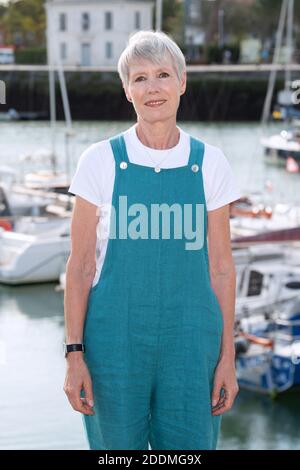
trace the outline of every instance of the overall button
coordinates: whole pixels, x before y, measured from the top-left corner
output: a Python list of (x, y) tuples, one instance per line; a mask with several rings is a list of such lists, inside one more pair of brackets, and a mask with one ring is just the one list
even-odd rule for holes
[(126, 169), (127, 167), (127, 162), (123, 161), (120, 163), (120, 168), (122, 169)]
[(193, 164), (191, 168), (193, 172), (197, 172), (199, 170), (199, 166), (197, 164)]
[(160, 167), (156, 167), (155, 166), (154, 171), (158, 173), (159, 172), (161, 171)]

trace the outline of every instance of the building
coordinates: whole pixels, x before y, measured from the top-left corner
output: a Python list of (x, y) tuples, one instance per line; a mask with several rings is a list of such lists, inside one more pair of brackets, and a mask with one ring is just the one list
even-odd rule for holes
[(149, 0), (47, 0), (45, 5), (47, 20), (47, 41), (48, 63), (52, 65), (60, 64), (74, 66), (115, 66), (122, 51), (125, 47), (130, 34), (141, 29), (145, 30), (154, 28), (152, 22), (154, 2)]
[(203, 29), (201, 26), (201, 0), (184, 0), (184, 42), (187, 49), (187, 59), (198, 59), (197, 54), (198, 46), (203, 44), (205, 37)]

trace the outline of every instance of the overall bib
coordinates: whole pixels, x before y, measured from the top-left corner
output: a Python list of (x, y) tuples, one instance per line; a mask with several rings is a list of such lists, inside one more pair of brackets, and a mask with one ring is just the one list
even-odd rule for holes
[[(211, 399), (215, 369), (219, 358), (223, 328), (222, 312), (210, 282), (207, 246), (207, 215), (202, 176), (202, 163), (205, 144), (190, 136), (191, 149), (188, 164), (184, 166), (156, 171), (150, 167), (129, 162), (123, 134), (110, 140), (115, 160), (115, 178), (112, 201), (116, 216), (113, 223), (111, 214), (111, 229), (114, 225), (116, 237), (109, 237), (107, 250), (99, 280), (89, 293), (83, 336), (86, 347), (85, 359), (92, 378), (95, 415), (82, 415), (85, 433), (90, 449), (103, 450), (148, 449), (149, 442), (152, 449), (167, 450), (216, 449), (222, 415), (213, 416), (211, 412)], [(170, 210), (170, 233), (163, 228), (163, 224), (153, 224), (153, 236), (150, 228), (152, 220), (151, 207), (165, 205), (193, 206), (192, 221), (196, 220), (195, 207), (204, 207), (204, 217), (202, 227), (204, 239), (201, 249), (186, 249), (186, 243), (192, 240), (173, 235), (179, 228), (174, 215)], [(124, 213), (121, 208), (120, 196), (126, 197), (128, 210), (128, 224), (136, 222), (137, 214), (134, 204), (143, 204), (149, 225), (147, 238), (131, 236), (119, 230), (124, 221)]]

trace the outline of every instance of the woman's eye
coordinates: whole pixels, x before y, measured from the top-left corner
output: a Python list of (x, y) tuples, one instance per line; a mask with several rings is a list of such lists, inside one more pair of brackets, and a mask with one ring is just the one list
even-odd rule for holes
[[(161, 76), (167, 77), (170, 75), (166, 72), (163, 72), (158, 75)], [(136, 78), (135, 81), (140, 81), (145, 78), (144, 76), (140, 76)]]

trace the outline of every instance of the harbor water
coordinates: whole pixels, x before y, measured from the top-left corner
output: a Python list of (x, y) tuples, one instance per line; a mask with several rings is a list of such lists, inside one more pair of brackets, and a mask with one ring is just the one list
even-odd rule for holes
[[(87, 449), (80, 415), (71, 408), (63, 390), (65, 370), (65, 361), (62, 351), (62, 343), (64, 335), (63, 292), (55, 290), (56, 282), (32, 285), (14, 286), (0, 285), (0, 368), (1, 376), (0, 399), (0, 449)], [(224, 415), (218, 449), (300, 449), (300, 405), (299, 392), (289, 392), (275, 399), (241, 390), (231, 411)], [(289, 174), (284, 169), (265, 164), (259, 140), (261, 134), (259, 123), (233, 123), (215, 124), (181, 122), (180, 126), (192, 135), (221, 148), (230, 162), (239, 186), (244, 193), (263, 190), (267, 181), (272, 182), (272, 191), (268, 192), (266, 197), (269, 201), (300, 204), (300, 174)], [(48, 122), (2, 122), (0, 126), (0, 165), (10, 165), (21, 175), (32, 170), (50, 168), (46, 151), (51, 146), (51, 134)], [(74, 136), (69, 138), (68, 147), (66, 143), (64, 123), (58, 122), (56, 132), (55, 143), (59, 170), (64, 171), (68, 169), (73, 175), (80, 154), (90, 144), (116, 134), (130, 126), (132, 122), (74, 122)], [(19, 158), (32, 153), (40, 150), (40, 160), (25, 162)], [(275, 123), (272, 130), (278, 132), (282, 127)]]

